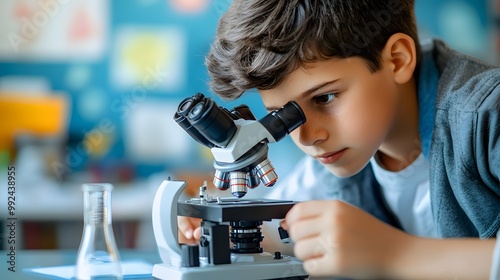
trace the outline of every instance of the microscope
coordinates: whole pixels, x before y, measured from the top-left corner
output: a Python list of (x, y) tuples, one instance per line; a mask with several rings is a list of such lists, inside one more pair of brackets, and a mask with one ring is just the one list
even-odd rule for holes
[[(208, 195), (206, 183), (200, 187), (199, 197), (184, 201), (178, 200), (187, 185), (185, 181), (167, 180), (163, 181), (156, 193), (152, 209), (153, 229), (160, 256), (163, 263), (154, 265), (153, 276), (157, 279), (202, 280), (228, 279), (235, 277), (241, 280), (268, 279), (308, 279), (307, 273), (303, 269), (301, 262), (290, 256), (283, 255), (279, 252), (267, 253), (260, 245), (264, 237), (260, 227), (264, 221), (275, 219), (283, 219), (296, 202), (292, 201), (261, 199), (243, 199), (249, 188), (254, 188), (262, 183), (269, 188), (279, 179), (268, 157), (268, 149), (267, 144), (277, 142), (305, 122), (305, 117), (298, 104), (293, 101), (257, 120), (246, 105), (241, 105), (229, 110), (218, 106), (213, 100), (199, 93), (191, 97), (184, 99), (179, 105), (174, 117), (175, 121), (197, 142), (210, 148), (214, 158), (215, 174), (213, 184), (220, 190), (231, 190), (232, 196), (212, 198)], [(178, 244), (177, 215), (201, 219), (201, 228), (202, 234), (198, 245)], [(289, 241), (286, 231), (277, 228), (283, 242)]]

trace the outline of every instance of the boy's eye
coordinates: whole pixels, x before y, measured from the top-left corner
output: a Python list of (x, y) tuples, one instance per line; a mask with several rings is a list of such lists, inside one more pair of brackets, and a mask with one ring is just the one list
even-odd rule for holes
[(329, 93), (327, 94), (319, 95), (315, 97), (314, 98), (317, 103), (323, 104), (327, 104), (333, 101), (337, 95), (336, 93)]

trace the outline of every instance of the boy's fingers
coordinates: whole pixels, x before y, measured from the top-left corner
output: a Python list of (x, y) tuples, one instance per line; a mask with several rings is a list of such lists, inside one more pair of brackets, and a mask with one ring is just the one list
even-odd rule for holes
[(295, 257), (303, 261), (311, 259), (320, 257), (324, 255), (328, 248), (324, 248), (324, 244), (320, 242), (319, 243), (317, 238), (309, 238), (302, 240), (299, 242), (295, 243), (294, 250)]
[(182, 235), (188, 239), (191, 239), (193, 235), (193, 230), (194, 230), (193, 226), (190, 221), (189, 218), (179, 216), (178, 219), (178, 228), (180, 233), (182, 233)]
[(199, 240), (201, 237), (201, 227), (196, 227), (194, 231), (192, 237), (193, 235), (194, 239)]
[(184, 232), (184, 236), (189, 240), (193, 238), (193, 230), (189, 229)]
[(284, 229), (287, 229), (289, 224), (290, 225), (296, 223), (298, 220), (310, 218), (320, 215), (322, 212), (321, 202), (319, 201), (314, 201), (319, 205), (316, 205), (311, 202), (302, 202), (295, 205), (292, 208), (287, 214), (285, 218), (286, 219), (285, 226), (288, 226)]
[(179, 233), (188, 240), (193, 240), (191, 239), (199, 240), (201, 236), (201, 230), (200, 226), (201, 220), (196, 218), (191, 218), (180, 216), (178, 218), (178, 225)]
[(286, 221), (287, 220), (283, 220), (280, 222), (280, 226), (285, 230), (286, 230), (290, 229), (288, 227), (288, 225)]

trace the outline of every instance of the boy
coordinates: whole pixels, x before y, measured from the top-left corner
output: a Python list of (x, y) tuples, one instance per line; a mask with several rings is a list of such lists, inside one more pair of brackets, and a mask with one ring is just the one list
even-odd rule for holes
[[(294, 255), (303, 261), (305, 270), (312, 275), (358, 278), (473, 279), (487, 278), (490, 273), (496, 234), (500, 225), (500, 70), (450, 50), (444, 43), (436, 40), (421, 47), (418, 40), (413, 0), (373, 1), (367, 0), (235, 0), (220, 20), (216, 37), (206, 61), (211, 78), (211, 88), (223, 98), (236, 99), (248, 89), (257, 89), (267, 109), (273, 111), (292, 99), (300, 105), (307, 118), (306, 123), (291, 133), (292, 139), (308, 156), (298, 164), (295, 175), (273, 193), (274, 198), (304, 200), (291, 209), (282, 224), (294, 241)], [(180, 225), (180, 230), (188, 239), (193, 237), (193, 227), (185, 219)]]

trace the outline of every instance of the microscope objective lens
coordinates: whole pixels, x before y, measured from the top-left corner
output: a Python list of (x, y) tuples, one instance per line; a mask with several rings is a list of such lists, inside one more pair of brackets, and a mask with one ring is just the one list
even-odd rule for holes
[(256, 169), (252, 169), (251, 171), (247, 173), (247, 183), (249, 188), (256, 188), (260, 183), (260, 179), (255, 170)]
[(227, 190), (230, 186), (229, 173), (222, 172), (218, 170), (216, 170), (214, 177), (213, 184), (220, 190)]
[(273, 186), (276, 181), (277, 181), (278, 177), (271, 163), (268, 159), (266, 159), (263, 161), (255, 167), (260, 178), (264, 185), (268, 187)]
[(247, 192), (247, 184), (246, 173), (237, 171), (236, 172), (232, 172), (230, 173), (230, 177), (231, 193), (236, 197), (240, 198), (244, 196)]

